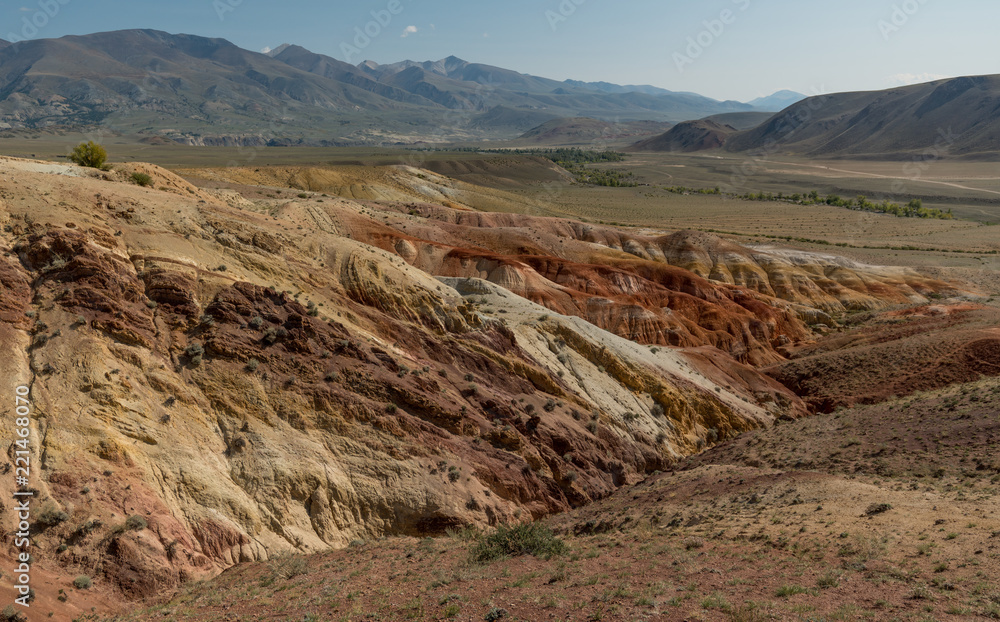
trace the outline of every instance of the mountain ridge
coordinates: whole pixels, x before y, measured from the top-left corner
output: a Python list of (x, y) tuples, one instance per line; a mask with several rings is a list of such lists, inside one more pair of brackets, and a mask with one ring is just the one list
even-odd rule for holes
[(368, 61), (355, 66), (289, 43), (264, 53), (246, 50), (225, 40), (146, 29), (136, 29), (24, 41), (13, 54), (8, 46), (0, 48), (0, 121), (16, 129), (100, 125), (121, 133), (152, 132), (193, 144), (209, 143), (208, 136), (229, 135), (231, 140), (265, 144), (269, 142), (333, 140), (373, 144), (471, 138), (514, 138), (526, 128), (475, 124), (475, 116), (498, 106), (543, 113), (551, 117), (589, 116), (611, 121), (659, 120), (672, 122), (719, 113), (751, 110), (745, 103), (723, 102), (688, 93), (608, 93), (453, 57), (431, 62), (404, 61), (384, 66)]
[(768, 96), (759, 97), (746, 103), (759, 109), (775, 112), (782, 110), (793, 104), (797, 103), (808, 96), (788, 89), (784, 89), (775, 92)]
[(915, 153), (925, 151), (928, 157), (967, 156), (983, 153), (996, 153), (1000, 137), (1000, 74), (953, 78), (879, 91), (860, 91), (814, 96), (792, 105), (758, 127), (732, 137), (725, 147), (731, 151), (751, 151), (765, 148), (814, 157), (877, 155), (888, 159), (909, 158)]

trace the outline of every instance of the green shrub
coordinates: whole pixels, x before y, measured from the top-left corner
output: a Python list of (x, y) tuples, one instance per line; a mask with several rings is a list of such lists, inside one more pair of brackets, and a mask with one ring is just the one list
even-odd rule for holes
[(138, 515), (132, 515), (127, 518), (125, 524), (126, 529), (136, 531), (140, 531), (146, 529), (148, 526), (146, 519)]
[(131, 181), (136, 184), (143, 187), (148, 187), (153, 185), (153, 181), (150, 175), (144, 173), (138, 172), (134, 172), (130, 177)]
[(69, 515), (64, 511), (60, 510), (54, 506), (49, 505), (43, 508), (39, 514), (37, 519), (38, 523), (47, 526), (54, 526), (69, 519)]
[(91, 140), (86, 143), (82, 143), (75, 147), (69, 156), (71, 161), (81, 166), (93, 168), (104, 169), (107, 158), (107, 152), (102, 146)]
[(508, 611), (502, 608), (492, 607), (487, 613), (484, 617), (485, 622), (496, 622), (505, 618), (508, 616)]
[(476, 562), (483, 563), (509, 557), (524, 555), (532, 555), (546, 558), (564, 553), (567, 547), (563, 541), (554, 535), (551, 529), (538, 523), (530, 523), (511, 526), (500, 526), (490, 534), (482, 536), (471, 550), (471, 559)]
[(92, 585), (92, 581), (90, 577), (86, 575), (79, 575), (73, 580), (73, 584), (76, 588), (81, 589), (89, 589)]

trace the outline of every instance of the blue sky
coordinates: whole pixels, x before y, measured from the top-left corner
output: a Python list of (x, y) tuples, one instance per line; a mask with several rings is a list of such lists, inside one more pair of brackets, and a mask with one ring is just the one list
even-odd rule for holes
[[(807, 93), (878, 89), (948, 76), (1000, 73), (1000, 56), (994, 27), (1000, 17), (1000, 3), (992, 0), (710, 0), (698, 2), (666, 0), (512, 0), (478, 3), (470, 0), (376, 0), (312, 2), (301, 0), (174, 0), (169, 3), (142, 3), (132, 0), (6, 0), (0, 10), (0, 38), (26, 34), (36, 38), (130, 28), (147, 28), (225, 38), (253, 51), (289, 42), (347, 61), (370, 59), (383, 63), (401, 60), (435, 60), (450, 55), (555, 79), (602, 80), (624, 84), (649, 84), (679, 91), (693, 91), (719, 99), (747, 100), (785, 88)], [(366, 29), (377, 36), (357, 39), (357, 29)], [(26, 19), (41, 25), (34, 34)], [(375, 22), (374, 12), (386, 25)]]

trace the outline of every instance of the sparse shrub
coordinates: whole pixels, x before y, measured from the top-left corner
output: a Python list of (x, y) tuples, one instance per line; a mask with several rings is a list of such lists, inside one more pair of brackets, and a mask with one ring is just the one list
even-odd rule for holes
[(689, 537), (684, 540), (683, 543), (685, 550), (691, 550), (703, 548), (706, 542), (701, 538), (697, 537)]
[(331, 370), (324, 375), (324, 380), (328, 382), (334, 382), (339, 380), (339, 374), (335, 371)]
[(249, 322), (248, 325), (254, 329), (258, 329), (262, 326), (264, 321), (262, 317), (258, 315), (253, 317)]
[(566, 551), (566, 545), (562, 540), (555, 536), (551, 529), (539, 523), (530, 523), (511, 526), (500, 525), (492, 533), (482, 536), (471, 550), (471, 560), (480, 563), (486, 563), (508, 557), (514, 557), (522, 555), (532, 555), (546, 558), (561, 554)]
[(78, 589), (89, 589), (92, 585), (92, 581), (90, 577), (86, 575), (78, 575), (73, 581), (73, 585)]
[(204, 353), (204, 349), (201, 343), (197, 342), (194, 342), (185, 349), (185, 354), (190, 357), (200, 356)]
[(658, 418), (664, 416), (665, 410), (663, 406), (658, 403), (654, 403), (650, 410), (650, 411), (653, 416)]
[(487, 622), (496, 622), (508, 616), (508, 612), (504, 608), (492, 607), (483, 618)]
[(216, 269), (216, 271), (222, 272), (226, 272), (228, 268), (227, 267), (227, 266), (223, 264), (224, 265), (219, 265)]
[(914, 600), (934, 600), (933, 596), (930, 590), (927, 586), (923, 585), (918, 585), (911, 592), (909, 597)]
[(39, 514), (37, 519), (38, 523), (47, 526), (55, 526), (69, 519), (69, 515), (65, 512), (52, 505), (50, 505), (43, 508)]
[(807, 589), (798, 585), (784, 585), (776, 591), (776, 596), (784, 598), (799, 594), (808, 593)]
[(252, 372), (256, 370), (259, 366), (259, 361), (256, 359), (250, 359), (247, 364), (247, 370)]
[(143, 187), (148, 187), (152, 185), (153, 181), (151, 176), (147, 174), (139, 172), (134, 172), (130, 177), (131, 181), (136, 184)]
[(892, 509), (891, 505), (887, 503), (873, 503), (868, 506), (865, 512), (865, 516), (872, 516), (886, 512)]
[(101, 146), (93, 141), (89, 141), (85, 143), (81, 143), (74, 148), (69, 157), (71, 161), (81, 166), (100, 169), (105, 169), (107, 157), (107, 151)]
[(385, 410), (388, 414), (392, 414), (396, 413), (398, 409), (397, 405), (393, 403), (390, 403), (386, 405)]
[(555, 410), (556, 404), (555, 399), (549, 398), (543, 406), (543, 410), (546, 412), (551, 412)]
[(146, 306), (151, 309), (156, 309), (158, 305), (158, 303), (152, 300), (147, 300), (146, 302)]
[(134, 531), (140, 531), (146, 529), (148, 526), (146, 519), (138, 515), (131, 515), (126, 519), (125, 524), (126, 529)]
[(823, 575), (816, 581), (819, 588), (824, 589), (838, 587), (839, 584), (840, 574), (834, 570), (830, 570)]

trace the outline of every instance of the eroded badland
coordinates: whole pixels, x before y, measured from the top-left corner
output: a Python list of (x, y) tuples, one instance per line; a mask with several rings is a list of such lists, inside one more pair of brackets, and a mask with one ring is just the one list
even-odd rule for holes
[[(551, 161), (523, 155), (360, 165), (160, 166), (132, 162), (101, 171), (39, 160), (0, 157), (0, 334), (0, 379), (31, 388), (37, 494), (32, 616), (69, 620), (114, 615), (131, 620), (547, 619), (574, 620), (959, 619), (1000, 616), (996, 439), (1000, 337), (991, 254), (997, 245), (979, 223), (896, 218), (829, 207), (747, 202), (638, 189), (583, 188)], [(469, 558), (493, 527), (530, 521), (552, 528), (567, 550), (495, 560)], [(870, 240), (922, 235), (903, 256)], [(8, 540), (2, 593), (14, 594), (6, 569), (16, 553)], [(94, 581), (88, 590), (73, 586), (81, 574)], [(133, 172), (150, 176), (147, 187), (134, 184)], [(0, 478), (8, 499), (15, 480)]]

